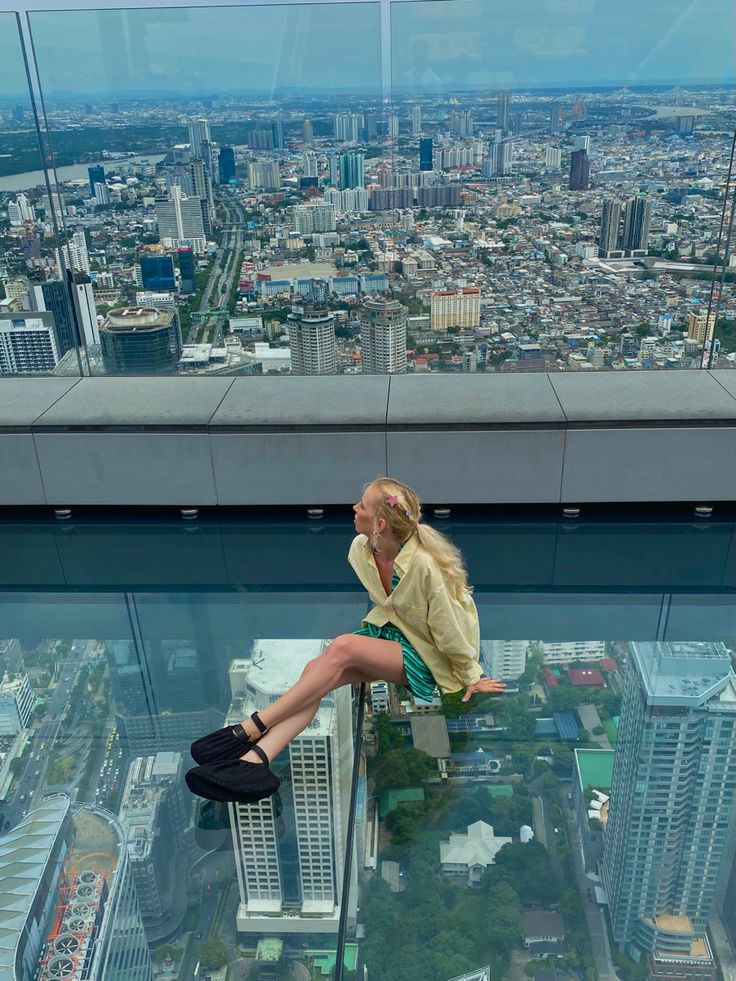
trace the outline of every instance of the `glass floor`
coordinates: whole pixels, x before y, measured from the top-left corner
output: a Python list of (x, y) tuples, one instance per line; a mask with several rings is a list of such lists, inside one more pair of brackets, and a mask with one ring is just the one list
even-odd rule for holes
[[(343, 688), (324, 699), (312, 723), (272, 764), (282, 783), (276, 796), (254, 805), (214, 805), (192, 797), (184, 782), (193, 739), (274, 700), (333, 636), (359, 628), (368, 598), (345, 560), (354, 529), (347, 509), (310, 522), (303, 512), (246, 518), (215, 514), (187, 522), (167, 516), (75, 514), (69, 522), (36, 515), (0, 519), (0, 908), (0, 977), (32, 979), (346, 978), (437, 981), (533, 976), (540, 943), (549, 945), (561, 977), (636, 977), (641, 968), (620, 947), (621, 932), (607, 904), (604, 858), (607, 814), (619, 731), (631, 665), (662, 651), (724, 660), (736, 646), (736, 531), (732, 516), (586, 514), (573, 521), (532, 514), (484, 515), (465, 510), (435, 524), (461, 547), (479, 608), (484, 672), (508, 681), (506, 695), (461, 705), (457, 696), (417, 703), (403, 687)], [(728, 954), (730, 892), (709, 942)]]

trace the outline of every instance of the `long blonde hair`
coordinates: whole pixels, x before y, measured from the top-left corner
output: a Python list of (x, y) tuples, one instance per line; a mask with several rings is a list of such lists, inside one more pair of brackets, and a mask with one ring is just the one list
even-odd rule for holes
[[(472, 591), (468, 578), (461, 552), (447, 537), (422, 522), (421, 504), (418, 495), (407, 485), (387, 477), (380, 477), (365, 485), (364, 491), (376, 491), (380, 498), (375, 507), (374, 525), (380, 517), (384, 519), (391, 534), (402, 544), (409, 539), (414, 532), (418, 533), (419, 542), (439, 568), (446, 583), (454, 592)], [(380, 553), (380, 534), (374, 530), (369, 537), (373, 549)]]

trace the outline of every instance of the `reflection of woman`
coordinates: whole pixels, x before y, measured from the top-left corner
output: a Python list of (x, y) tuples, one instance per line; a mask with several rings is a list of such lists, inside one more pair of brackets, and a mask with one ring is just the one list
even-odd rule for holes
[(383, 477), (370, 483), (353, 509), (356, 534), (347, 558), (375, 604), (356, 633), (337, 636), (320, 656), (307, 663), (298, 682), (279, 699), (236, 726), (219, 730), (194, 742), (190, 752), (199, 765), (188, 772), (185, 779), (193, 793), (215, 800), (254, 801), (272, 795), (280, 783), (267, 764), (313, 719), (323, 695), (343, 685), (380, 680), (409, 686), (416, 697), (430, 699), (437, 685), (445, 694), (465, 688), (464, 701), (474, 692), (500, 694), (506, 685), (483, 676), (479, 664), (479, 620), (460, 553), (446, 537), (421, 522), (420, 500), (408, 486)]

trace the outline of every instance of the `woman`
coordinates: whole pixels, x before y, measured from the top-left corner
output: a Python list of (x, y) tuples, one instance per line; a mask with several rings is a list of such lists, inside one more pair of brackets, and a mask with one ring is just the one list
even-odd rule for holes
[(208, 799), (252, 802), (274, 794), (280, 782), (268, 765), (312, 720), (324, 695), (343, 685), (382, 680), (410, 687), (415, 696), (429, 700), (437, 685), (446, 694), (464, 689), (463, 702), (475, 692), (494, 694), (504, 692), (504, 683), (483, 677), (479, 664), (479, 619), (460, 553), (443, 535), (421, 522), (420, 499), (406, 484), (381, 477), (367, 485), (359, 501), (353, 506), (356, 534), (347, 558), (375, 604), (357, 632), (336, 637), (320, 656), (307, 663), (297, 683), (279, 699), (236, 726), (219, 730), (192, 743), (191, 754), (199, 765), (188, 772), (185, 779), (193, 792)]

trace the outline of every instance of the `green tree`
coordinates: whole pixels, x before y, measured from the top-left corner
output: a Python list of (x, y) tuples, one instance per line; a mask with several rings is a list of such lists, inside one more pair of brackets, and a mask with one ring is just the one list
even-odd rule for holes
[(228, 963), (229, 957), (228, 947), (215, 937), (209, 937), (200, 943), (197, 949), (197, 957), (203, 967), (214, 969), (219, 969)]
[(498, 853), (494, 862), (499, 869), (507, 871), (509, 880), (513, 883), (521, 903), (526, 906), (539, 906), (546, 907), (556, 903), (560, 896), (560, 888), (547, 850), (540, 842), (533, 840), (525, 844), (515, 843), (505, 845)]

